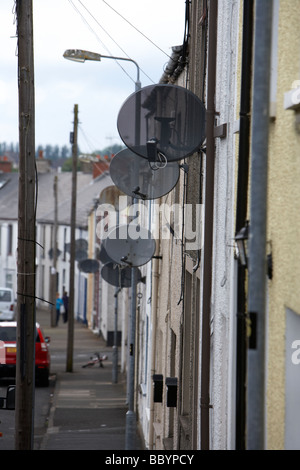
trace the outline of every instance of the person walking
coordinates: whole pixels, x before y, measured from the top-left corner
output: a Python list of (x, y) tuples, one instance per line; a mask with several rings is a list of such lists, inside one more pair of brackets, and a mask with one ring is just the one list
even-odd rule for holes
[(56, 326), (58, 326), (60, 314), (60, 309), (62, 305), (63, 307), (63, 300), (59, 297), (59, 293), (56, 293)]
[(69, 298), (66, 291), (64, 291), (63, 297), (64, 313), (64, 322), (65, 324), (68, 320), (68, 306)]

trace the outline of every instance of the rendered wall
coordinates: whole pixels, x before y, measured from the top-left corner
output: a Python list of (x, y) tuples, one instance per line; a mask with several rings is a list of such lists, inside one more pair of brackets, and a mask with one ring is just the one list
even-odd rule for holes
[[(295, 127), (295, 111), (285, 110), (283, 105), (284, 93), (290, 90), (294, 81), (300, 79), (300, 21), (299, 17), (300, 5), (300, 0), (286, 0), (280, 2), (278, 34), (278, 73), (276, 118), (270, 125), (268, 208), (268, 238), (271, 242), (267, 249), (272, 249), (274, 267), (273, 272), (273, 279), (269, 282), (268, 293), (268, 340), (267, 415), (267, 444), (269, 449), (283, 449), (285, 433), (285, 358), (290, 352), (285, 350), (286, 307), (300, 315), (300, 291), (299, 287), (300, 265), (300, 247), (299, 243), (300, 223), (300, 136)], [(300, 366), (294, 370), (298, 375)]]

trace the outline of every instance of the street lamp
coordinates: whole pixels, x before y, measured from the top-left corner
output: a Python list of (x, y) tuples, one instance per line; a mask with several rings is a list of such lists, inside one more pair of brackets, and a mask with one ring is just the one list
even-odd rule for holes
[[(135, 347), (136, 325), (136, 299), (137, 277), (137, 267), (131, 267), (131, 284), (132, 290), (131, 297), (131, 313), (129, 337), (129, 341), (131, 350), (129, 359), (128, 378), (129, 393), (128, 394), (128, 411), (126, 415), (125, 449), (130, 450), (135, 449), (136, 423), (136, 418), (134, 410), (134, 391), (135, 369)], [(83, 63), (87, 60), (99, 61), (103, 58), (118, 60), (129, 61), (135, 64), (137, 71), (137, 75), (135, 83), (135, 90), (137, 93), (141, 88), (140, 75), (140, 69), (137, 63), (133, 60), (129, 58), (103, 55), (87, 51), (76, 49), (69, 49), (64, 52), (63, 57), (70, 60)], [(139, 143), (139, 115), (140, 111), (137, 99), (136, 110), (136, 138)], [(135, 204), (135, 199), (133, 199), (133, 204)]]
[(77, 62), (83, 63), (87, 60), (97, 61), (101, 61), (102, 58), (107, 59), (121, 60), (128, 61), (134, 63), (137, 69), (137, 76), (135, 84), (136, 91), (141, 88), (140, 75), (140, 69), (137, 63), (133, 59), (122, 57), (112, 56), (108, 56), (97, 53), (92, 52), (78, 49), (69, 49), (64, 52), (63, 57), (70, 60)]

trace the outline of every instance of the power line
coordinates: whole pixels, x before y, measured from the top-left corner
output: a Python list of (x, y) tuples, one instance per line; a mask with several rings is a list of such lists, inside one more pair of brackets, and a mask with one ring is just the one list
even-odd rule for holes
[[(105, 50), (106, 50), (109, 55), (113, 55), (110, 51), (97, 34), (80, 11), (74, 4), (72, 0), (69, 0), (69, 2), (77, 13), (78, 13), (82, 20), (86, 25), (91, 32), (95, 35), (99, 43), (100, 42), (102, 46)], [(123, 67), (120, 63), (116, 61), (119, 66), (124, 72), (128, 77), (128, 78), (134, 82), (134, 80), (130, 75)], [(105, 32), (104, 28), (102, 28)]]
[[(83, 1), (79, 0), (78, 1), (81, 5), (92, 18), (96, 23), (104, 32), (117, 46), (124, 54), (126, 57), (130, 58), (130, 57), (108, 32), (99, 22), (95, 17), (89, 10), (82, 2)], [(74, 4), (72, 0), (69, 0), (70, 3), (78, 14), (79, 14), (86, 25), (87, 25), (91, 32), (95, 35), (97, 39), (102, 45), (108, 53), (109, 55), (114, 56), (111, 52), (105, 45), (80, 11)], [(136, 82), (135, 81), (119, 62), (115, 60), (119, 66), (130, 79), (134, 82)], [(141, 72), (153, 83), (155, 82), (147, 75), (145, 71), (144, 71), (140, 68)]]
[[(94, 20), (97, 24), (109, 37), (120, 49), (125, 55), (126, 57), (130, 58), (130, 57), (123, 49), (113, 38), (104, 28), (94, 16), (82, 2), (81, 0), (78, 0), (79, 2), (88, 13)], [(153, 83), (154, 83), (152, 79), (140, 68), (140, 69), (149, 80)], [(124, 70), (122, 66), (121, 68)]]
[(94, 16), (82, 2), (81, 0), (78, 0), (79, 2), (82, 6), (93, 19), (98, 25), (108, 36), (120, 49), (127, 57), (129, 57), (128, 55), (123, 49), (114, 39), (108, 32), (98, 21)]
[(110, 5), (104, 0), (101, 0), (110, 8), (119, 16), (125, 21), (140, 34), (146, 39), (153, 45), (170, 59), (172, 58), (163, 50), (149, 38), (135, 26), (128, 20)]

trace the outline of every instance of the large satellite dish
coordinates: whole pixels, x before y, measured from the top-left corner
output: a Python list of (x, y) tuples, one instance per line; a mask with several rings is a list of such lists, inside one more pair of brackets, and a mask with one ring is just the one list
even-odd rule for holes
[(104, 265), (113, 261), (108, 255), (102, 243), (101, 247), (99, 257), (100, 262)]
[(144, 228), (132, 223), (128, 225), (122, 225), (114, 227), (109, 233), (107, 237), (103, 242), (104, 247), (109, 257), (118, 264), (125, 266), (135, 267), (143, 265), (150, 261), (155, 252), (156, 245), (155, 241), (152, 237), (151, 232)]
[[(112, 262), (109, 262), (102, 267), (101, 272), (101, 276), (105, 281), (114, 286), (122, 288), (125, 287), (132, 287), (131, 278), (132, 271), (130, 267), (122, 267), (119, 265)], [(140, 270), (137, 268), (137, 282), (143, 282)]]
[(124, 149), (117, 153), (112, 160), (110, 164), (110, 174), (113, 181), (119, 189), (129, 196), (144, 200), (155, 199), (160, 197), (171, 191), (177, 183), (179, 178), (179, 165), (175, 162), (160, 165), (156, 164), (151, 165), (149, 161), (141, 157), (129, 149)]
[(121, 138), (127, 147), (137, 154), (147, 159), (151, 162), (169, 161), (178, 161), (192, 154), (200, 148), (205, 138), (205, 119), (206, 113), (204, 105), (198, 97), (189, 90), (175, 85), (159, 84), (145, 87), (130, 95), (123, 105), (119, 112), (117, 123), (118, 130)]

